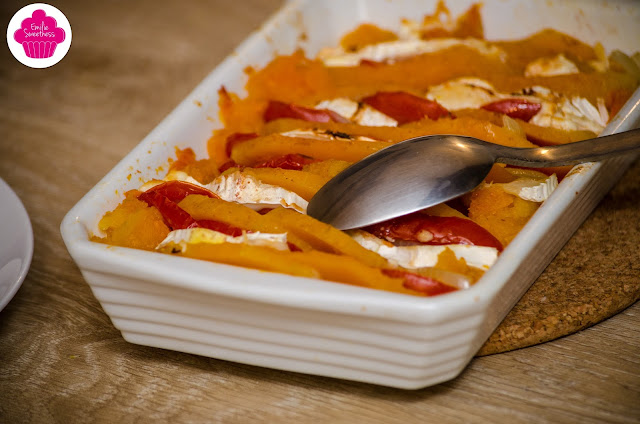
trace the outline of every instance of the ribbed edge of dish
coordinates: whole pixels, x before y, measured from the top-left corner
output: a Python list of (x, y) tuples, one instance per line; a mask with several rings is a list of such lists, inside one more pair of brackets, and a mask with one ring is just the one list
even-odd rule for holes
[(457, 360), (447, 361), (447, 365), (439, 368), (440, 373), (432, 373), (428, 378), (420, 379), (411, 379), (379, 374), (341, 366), (287, 358), (265, 354), (257, 355), (251, 352), (245, 352), (229, 349), (223, 346), (211, 346), (206, 344), (181, 340), (176, 340), (152, 334), (123, 331), (123, 336), (127, 341), (141, 345), (180, 351), (197, 355), (210, 356), (225, 360), (275, 369), (350, 380), (387, 386), (396, 388), (414, 390), (444, 382), (455, 378), (462, 370)]
[(178, 288), (159, 294), (145, 282), (105, 273), (85, 271), (84, 275), (102, 306), (125, 339), (131, 342), (254, 365), (380, 384), (407, 389), (415, 389), (447, 380), (461, 372), (473, 354), (469, 347), (484, 319), (484, 314), (480, 313), (455, 319), (445, 324), (424, 325), (387, 321), (327, 312), (311, 313), (306, 309), (275, 307), (247, 300), (230, 298), (214, 294), (186, 293)]

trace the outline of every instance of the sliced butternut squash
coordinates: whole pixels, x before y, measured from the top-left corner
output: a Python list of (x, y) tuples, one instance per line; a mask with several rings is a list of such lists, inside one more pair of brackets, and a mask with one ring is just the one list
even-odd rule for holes
[(272, 134), (266, 136), (255, 138), (236, 145), (232, 150), (231, 157), (236, 163), (247, 166), (266, 161), (272, 158), (292, 153), (300, 154), (321, 160), (330, 159), (338, 159), (351, 162), (357, 161), (391, 144), (381, 141), (333, 140), (319, 140), (285, 136), (278, 134)]
[(184, 251), (179, 253), (179, 255), (216, 262), (268, 271), (277, 272), (298, 276), (319, 278), (320, 274), (312, 266), (296, 261), (291, 261), (290, 252), (283, 252), (268, 247), (260, 246), (253, 246), (244, 244), (226, 243), (217, 244), (200, 243), (196, 244), (190, 244)]
[(535, 212), (538, 208), (539, 204), (521, 199), (518, 197), (505, 192), (499, 185), (489, 185), (477, 189), (472, 193), (469, 208), (469, 217), (478, 224), (486, 229), (490, 232), (506, 247), (513, 239)]
[(252, 176), (264, 183), (279, 186), (287, 190), (294, 192), (306, 200), (310, 200), (313, 196), (330, 178), (304, 171), (292, 170), (276, 168), (245, 168), (242, 172)]
[(289, 230), (275, 220), (240, 204), (229, 202), (219, 199), (214, 199), (199, 195), (191, 195), (180, 201), (179, 206), (189, 213), (195, 220), (204, 219), (216, 220), (249, 231), (256, 231), (268, 233), (282, 233), (287, 232), (287, 240), (303, 251), (307, 250), (311, 250), (311, 245), (296, 235), (288, 231)]
[(325, 252), (340, 254), (351, 256), (363, 263), (367, 265), (382, 268), (388, 266), (387, 261), (378, 254), (364, 248), (349, 236), (345, 233), (327, 224), (321, 222), (307, 215), (301, 214), (289, 209), (282, 208), (278, 208), (269, 212), (266, 216), (276, 220), (291, 234), (305, 241), (315, 249)]
[(113, 211), (107, 212), (99, 222), (98, 226), (107, 236), (103, 238), (94, 235), (91, 240), (114, 245), (149, 250), (153, 250), (166, 236), (170, 230), (165, 224), (162, 216), (158, 210), (137, 199), (138, 191), (131, 191), (126, 194), (126, 198)]

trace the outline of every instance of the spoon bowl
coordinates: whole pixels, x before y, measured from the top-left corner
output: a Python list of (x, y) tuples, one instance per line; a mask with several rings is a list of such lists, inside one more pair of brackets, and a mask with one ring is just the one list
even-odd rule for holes
[(603, 159), (622, 154), (640, 148), (640, 128), (604, 137), (563, 145), (534, 148), (515, 148), (488, 143), (472, 137), (449, 135), (422, 136), (400, 142), (377, 152), (352, 165), (333, 178), (317, 192), (308, 205), (307, 212), (310, 216), (343, 230), (366, 226), (407, 214), (453, 199), (472, 190), (482, 182), (496, 162), (525, 167), (543, 167), (567, 165)]

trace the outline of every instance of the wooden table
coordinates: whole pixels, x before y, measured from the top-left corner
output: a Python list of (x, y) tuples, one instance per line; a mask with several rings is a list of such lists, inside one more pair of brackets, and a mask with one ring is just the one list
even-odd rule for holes
[[(65, 213), (193, 88), (226, 55), (280, 5), (278, 0), (163, 2), (118, 0), (109, 2), (55, 2), (71, 22), (74, 41), (65, 60), (49, 69), (30, 69), (15, 61), (6, 48), (0, 49), (0, 174), (20, 196), (31, 218), (35, 236), (35, 250), (29, 275), (11, 303), (0, 314), (0, 423), (35, 422), (357, 422), (638, 422), (640, 418), (640, 304), (633, 306), (609, 320), (574, 335), (534, 347), (475, 359), (461, 376), (450, 382), (414, 392), (261, 368), (125, 343), (100, 307), (62, 243), (58, 227)], [(603, 259), (599, 272), (588, 278), (613, 278), (611, 260), (638, 257), (638, 248), (619, 253), (615, 239), (602, 236), (613, 229), (627, 228), (626, 235), (640, 243), (639, 220), (627, 222), (623, 212), (639, 208), (640, 166), (637, 162), (570, 241), (541, 277), (552, 280), (583, 271), (591, 259), (584, 245), (599, 239), (601, 243), (590, 250)], [(25, 2), (5, 1), (0, 7), (4, 24)]]

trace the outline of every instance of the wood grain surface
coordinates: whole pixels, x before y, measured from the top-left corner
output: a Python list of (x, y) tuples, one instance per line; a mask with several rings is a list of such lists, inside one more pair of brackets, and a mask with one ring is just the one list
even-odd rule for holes
[[(67, 15), (73, 30), (73, 44), (66, 58), (49, 69), (29, 69), (16, 61), (5, 46), (0, 51), (0, 175), (20, 196), (30, 216), (34, 230), (35, 248), (31, 269), (18, 294), (0, 314), (0, 423), (169, 422), (389, 422), (481, 423), (486, 422), (632, 423), (640, 421), (640, 304), (633, 305), (609, 319), (575, 334), (528, 348), (474, 359), (457, 379), (423, 390), (407, 391), (301, 374), (278, 371), (126, 343), (98, 304), (62, 243), (58, 228), (65, 213), (130, 150), (231, 50), (281, 5), (278, 0), (164, 2), (115, 0), (107, 2), (62, 1), (53, 3)], [(540, 277), (536, 286), (563, 286), (569, 279), (579, 285), (634, 287), (640, 278), (640, 164), (636, 162)], [(501, 327), (507, 333), (521, 314), (530, 314), (532, 323), (545, 322), (540, 310), (545, 292), (530, 291)], [(5, 23), (26, 3), (12, 0), (0, 3), (1, 21)], [(575, 302), (575, 310), (586, 312), (563, 320), (583, 319), (589, 326), (589, 306)], [(571, 297), (576, 286), (562, 289)]]

